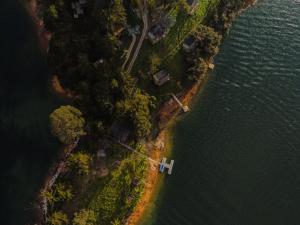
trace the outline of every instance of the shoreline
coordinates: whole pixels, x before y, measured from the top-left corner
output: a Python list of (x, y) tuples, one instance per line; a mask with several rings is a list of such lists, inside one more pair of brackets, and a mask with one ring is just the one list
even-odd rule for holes
[[(146, 146), (149, 152), (149, 156), (154, 159), (159, 161), (164, 155), (168, 155), (172, 153), (171, 147), (172, 143), (171, 137), (173, 128), (181, 113), (181, 109), (175, 101), (168, 101), (163, 104), (155, 115), (159, 121), (159, 131), (158, 136), (146, 142)], [(137, 204), (129, 216), (126, 220), (126, 225), (137, 225), (142, 222), (148, 210), (152, 211), (152, 207), (150, 208), (151, 203), (156, 201), (159, 193), (162, 187), (164, 178), (157, 169), (153, 170), (149, 164), (145, 178), (145, 185), (144, 190)], [(38, 14), (40, 10), (40, 5), (38, 5), (37, 0), (26, 0), (26, 7), (35, 25), (40, 46), (43, 53), (47, 54), (49, 47), (49, 43), (51, 39), (51, 33), (45, 29), (43, 20), (39, 18)], [(196, 97), (202, 89), (208, 80), (210, 71), (209, 69), (195, 84), (185, 89), (177, 96), (184, 105), (192, 105)], [(75, 95), (71, 91), (63, 88), (57, 75), (53, 75), (51, 78), (50, 83), (51, 90), (57, 95), (69, 99), (75, 99), (80, 97)], [(45, 182), (41, 189), (44, 190), (48, 187), (56, 171), (59, 170), (62, 159), (67, 155), (66, 153), (57, 158), (50, 168), (48, 173), (45, 178)], [(236, 17), (238, 15), (248, 8), (256, 4), (257, 0), (246, 0), (245, 7), (236, 12)], [(43, 199), (39, 193), (37, 197), (38, 206), (43, 206)], [(36, 215), (42, 215), (43, 207), (37, 207), (36, 211), (40, 210)], [(156, 143), (162, 143), (166, 146), (162, 151)], [(38, 224), (43, 224), (43, 218), (39, 218)], [(212, 62), (211, 58), (208, 62)]]
[[(163, 184), (162, 183), (164, 178), (159, 179), (160, 174), (158, 170), (153, 171), (149, 165), (147, 173), (145, 188), (139, 201), (125, 223), (127, 225), (137, 225), (141, 223), (145, 217), (145, 212), (154, 210), (150, 208), (151, 203), (156, 201)], [(179, 119), (180, 114), (181, 110), (176, 104), (171, 106), (171, 108), (167, 101), (159, 110), (158, 115), (160, 122), (159, 126), (160, 130), (158, 135), (153, 142), (160, 141), (161, 139), (161, 134), (164, 138), (163, 143), (168, 147), (173, 144), (169, 142), (172, 135), (171, 133), (173, 128), (176, 124), (176, 120)], [(182, 95), (179, 99), (186, 105), (191, 106), (194, 102), (195, 98), (203, 88), (209, 77), (210, 70), (208, 70), (199, 80), (197, 83), (186, 89)], [(154, 148), (150, 150), (150, 157), (155, 159), (162, 158), (162, 153), (172, 154), (172, 149), (167, 148), (163, 150), (159, 150)], [(245, 7), (241, 9), (236, 13), (235, 17), (239, 15), (244, 11), (253, 6), (257, 3), (257, 0), (246, 0)], [(213, 61), (213, 56), (209, 61), (209, 62)]]
[[(160, 160), (165, 152), (168, 156), (172, 154), (172, 132), (173, 128), (176, 124), (177, 120), (180, 119), (179, 114), (181, 114), (181, 108), (176, 105), (178, 104), (174, 102), (172, 109), (172, 111), (165, 114), (166, 109), (171, 107), (168, 102), (163, 105), (159, 111), (159, 116), (163, 117), (167, 115), (168, 118), (161, 118), (162, 125), (160, 125), (161, 129), (158, 135), (154, 140), (150, 141), (150, 143), (154, 143), (149, 149), (150, 157), (156, 160)], [(149, 164), (145, 183), (145, 188), (139, 201), (130, 215), (127, 220), (126, 225), (138, 225), (143, 219), (143, 218), (149, 209), (150, 203), (156, 201), (156, 196), (159, 192), (163, 184), (162, 184), (164, 177), (160, 177), (161, 173), (157, 170), (152, 170)], [(205, 84), (208, 80), (210, 71), (207, 71), (196, 84), (187, 89), (180, 99), (185, 105), (192, 105), (195, 99), (195, 96), (201, 91)], [(164, 143), (165, 148), (162, 150), (156, 147), (155, 148), (155, 143)]]

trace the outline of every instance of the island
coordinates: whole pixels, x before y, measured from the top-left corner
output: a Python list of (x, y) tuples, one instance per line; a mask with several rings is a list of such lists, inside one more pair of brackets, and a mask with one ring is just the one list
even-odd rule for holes
[(249, 0), (91, 0), (42, 0), (38, 2), (31, 1), (31, 10), (39, 31), (41, 46), (44, 50), (53, 75), (51, 83), (54, 90), (65, 99), (66, 104), (53, 111), (49, 117), (50, 128), (53, 135), (62, 143), (63, 147), (51, 169), (37, 198), (34, 222), (38, 224), (61, 225), (65, 224), (82, 225), (137, 224), (141, 219), (158, 183), (157, 176), (169, 176), (176, 164), (170, 157), (169, 130), (177, 116), (190, 110), (191, 101), (208, 78), (210, 70), (214, 69), (214, 56), (218, 53), (220, 44), (236, 15), (256, 1)]

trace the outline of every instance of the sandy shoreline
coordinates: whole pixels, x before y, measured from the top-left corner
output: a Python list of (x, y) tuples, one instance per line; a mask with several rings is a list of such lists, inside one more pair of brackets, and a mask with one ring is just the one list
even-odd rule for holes
[[(156, 139), (147, 143), (147, 147), (149, 150), (149, 156), (158, 161), (167, 153), (172, 149), (166, 149), (162, 150), (156, 147), (156, 142), (163, 142), (168, 148), (168, 142), (171, 135), (171, 125), (181, 112), (181, 110), (175, 102), (167, 102), (159, 109), (158, 114), (160, 132)], [(153, 170), (150, 165), (149, 165), (146, 177), (145, 178), (145, 188), (138, 203), (131, 214), (128, 218), (126, 224), (129, 225), (136, 225), (140, 223), (147, 210), (151, 202), (155, 200), (156, 196), (153, 196), (160, 190), (160, 185), (158, 185), (161, 180), (159, 176), (161, 175), (157, 169)], [(45, 30), (43, 21), (38, 17), (39, 7), (36, 0), (27, 0), (28, 4), (27, 7), (37, 29), (37, 33), (39, 38), (39, 42), (41, 49), (44, 53), (47, 53), (51, 37), (51, 33)], [(196, 96), (208, 79), (209, 75), (209, 71), (203, 75), (199, 81), (178, 96), (181, 101), (186, 105), (191, 105)], [(60, 83), (58, 76), (54, 75), (51, 80), (51, 89), (60, 96), (73, 99), (79, 97), (73, 95), (69, 90), (65, 90)], [(257, 0), (247, 0), (247, 7), (246, 7), (239, 12), (241, 12), (247, 8), (255, 4)], [(45, 183), (49, 183), (49, 175), (48, 178)]]
[[(181, 110), (175, 102), (170, 103), (165, 103), (159, 111), (159, 117), (163, 117), (165, 118), (160, 118), (162, 130), (154, 141), (153, 140), (148, 149), (149, 149), (149, 156), (155, 160), (160, 161), (162, 157), (171, 152), (169, 140), (171, 139), (172, 133), (171, 135), (173, 125), (178, 116), (181, 112)], [(159, 191), (161, 185), (158, 185), (160, 181), (159, 176), (163, 175), (157, 170), (159, 169), (153, 170), (149, 164), (145, 183), (145, 188), (139, 201), (134, 210), (131, 214), (127, 220), (127, 225), (136, 225), (140, 223), (148, 209), (148, 205), (155, 200), (155, 193)], [(195, 95), (199, 93), (200, 90), (208, 79), (209, 75), (209, 71), (208, 73), (204, 74), (199, 81), (185, 92), (179, 99), (186, 105), (191, 105), (194, 99)], [(162, 150), (154, 146), (160, 146), (154, 143), (160, 143), (164, 143), (165, 148)], [(176, 166), (176, 161), (174, 165)]]
[[(160, 174), (158, 170), (153, 171), (149, 166), (146, 178), (146, 182), (144, 191), (137, 205), (129, 217), (127, 221), (126, 225), (138, 225), (142, 220), (146, 213), (151, 202), (155, 200), (156, 196), (153, 195), (161, 188), (161, 185), (158, 185), (159, 181), (159, 176)], [(181, 110), (175, 103), (170, 103), (166, 102), (159, 110), (158, 115), (160, 121), (160, 125), (161, 131), (156, 140), (154, 141), (163, 141), (166, 145), (171, 135), (170, 131), (173, 124), (172, 122), (176, 119)], [(210, 71), (207, 71), (200, 79), (197, 83), (185, 91), (180, 97), (180, 99), (184, 105), (191, 105), (196, 96), (201, 90), (208, 79)], [(163, 151), (155, 148), (150, 151), (150, 157), (157, 160), (161, 159), (166, 150)], [(248, 8), (256, 4), (258, 0), (247, 0), (244, 8), (240, 10), (237, 14), (238, 15)], [(167, 151), (172, 151), (171, 149), (167, 149)]]

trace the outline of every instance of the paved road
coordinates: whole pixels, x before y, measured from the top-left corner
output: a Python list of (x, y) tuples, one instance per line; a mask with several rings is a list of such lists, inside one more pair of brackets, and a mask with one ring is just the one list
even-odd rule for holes
[(132, 59), (128, 67), (127, 72), (130, 73), (137, 57), (139, 53), (140, 49), (145, 38), (148, 30), (148, 25), (147, 8), (145, 1), (144, 3), (144, 8), (142, 10), (142, 18), (144, 26), (143, 29), (141, 36), (135, 51)]

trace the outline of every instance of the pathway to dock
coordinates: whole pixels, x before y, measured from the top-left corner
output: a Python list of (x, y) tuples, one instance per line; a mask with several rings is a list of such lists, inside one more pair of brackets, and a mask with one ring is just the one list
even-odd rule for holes
[(177, 102), (184, 112), (188, 112), (189, 110), (189, 108), (186, 104), (185, 107), (176, 96), (176, 95), (172, 93), (173, 94), (171, 94), (175, 101)]

